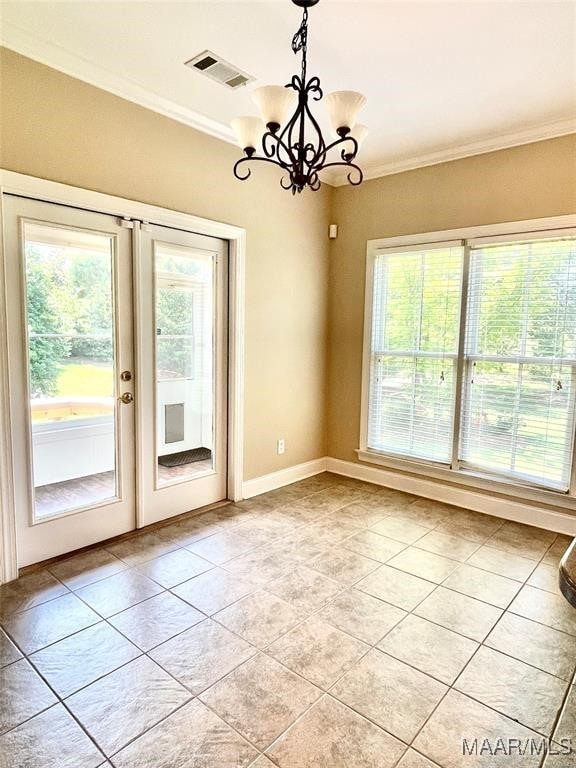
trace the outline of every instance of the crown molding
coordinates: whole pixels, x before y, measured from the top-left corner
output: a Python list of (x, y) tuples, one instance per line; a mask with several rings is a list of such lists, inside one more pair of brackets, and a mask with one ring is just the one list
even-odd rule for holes
[[(12, 24), (3, 22), (0, 34), (0, 44), (20, 54), (89, 84), (163, 115), (225, 142), (236, 145), (236, 140), (230, 127), (191, 109), (174, 102), (100, 66), (67, 51), (63, 48), (33, 35)], [(576, 133), (576, 118), (569, 118), (525, 128), (518, 131), (499, 135), (478, 141), (454, 146), (444, 150), (421, 154), (389, 162), (363, 165), (364, 180), (369, 180), (491, 152)], [(331, 186), (343, 186), (347, 184), (346, 171), (327, 171), (321, 174), (322, 181)]]
[[(434, 152), (417, 155), (403, 159), (382, 164), (365, 165), (363, 171), (365, 180), (374, 179), (469, 157), (519, 146), (571, 134), (576, 132), (576, 118), (569, 118), (526, 128), (512, 133), (504, 134)], [(345, 173), (333, 173), (325, 180), (333, 186), (343, 186), (347, 184)]]
[(200, 113), (176, 103), (100, 66), (67, 51), (63, 48), (33, 35), (12, 24), (3, 22), (1, 26), (0, 44), (20, 54), (75, 78), (170, 118), (211, 136), (235, 145), (235, 138), (231, 128)]

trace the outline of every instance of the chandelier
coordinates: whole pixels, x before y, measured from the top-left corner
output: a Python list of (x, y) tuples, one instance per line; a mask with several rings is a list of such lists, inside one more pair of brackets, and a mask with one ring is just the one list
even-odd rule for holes
[[(246, 165), (255, 161), (271, 163), (286, 171), (280, 182), (284, 189), (291, 190), (293, 194), (300, 193), (307, 187), (315, 191), (321, 187), (319, 175), (322, 170), (335, 167), (345, 167), (349, 184), (358, 185), (363, 181), (362, 170), (354, 163), (360, 146), (368, 131), (367, 127), (356, 122), (358, 114), (367, 99), (356, 91), (337, 91), (326, 95), (325, 100), (335, 138), (327, 143), (319, 125), (310, 108), (310, 102), (322, 100), (323, 94), (318, 76), (307, 78), (308, 9), (320, 0), (291, 0), (294, 4), (304, 9), (301, 24), (292, 41), (292, 52), (302, 55), (301, 75), (293, 75), (291, 82), (284, 86), (265, 86), (253, 90), (252, 97), (263, 117), (237, 117), (231, 124), (245, 155), (234, 164), (234, 175), (242, 181), (251, 177), (251, 169)], [(286, 117), (296, 102), (295, 110), (286, 122)], [(261, 154), (257, 154), (257, 147), (261, 146)]]

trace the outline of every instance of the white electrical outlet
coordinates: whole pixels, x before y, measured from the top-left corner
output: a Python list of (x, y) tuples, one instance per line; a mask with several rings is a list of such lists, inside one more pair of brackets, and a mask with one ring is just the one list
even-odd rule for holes
[(277, 455), (281, 455), (285, 453), (285, 440), (283, 439), (278, 439), (277, 442)]

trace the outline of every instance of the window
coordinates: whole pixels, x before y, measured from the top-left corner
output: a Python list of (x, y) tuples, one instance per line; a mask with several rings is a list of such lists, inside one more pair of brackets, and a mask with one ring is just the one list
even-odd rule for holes
[(374, 269), (374, 307), (372, 333), (371, 376), (369, 410), (369, 445), (376, 450), (449, 462), (451, 457), (455, 385), (458, 344), (463, 247), (446, 245), (439, 247), (377, 254)]
[(563, 492), (570, 490), (574, 447), (576, 399), (576, 236), (570, 231), (533, 235), (474, 238), (435, 244), (375, 249), (369, 263), (368, 319), (370, 331), (366, 348), (365, 421), (361, 449), (386, 456), (433, 463), (452, 471), (474, 473)]

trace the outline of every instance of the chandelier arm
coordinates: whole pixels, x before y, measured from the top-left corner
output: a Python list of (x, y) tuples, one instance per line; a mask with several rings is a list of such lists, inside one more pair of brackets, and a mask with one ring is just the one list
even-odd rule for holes
[(234, 165), (233, 172), (235, 177), (240, 180), (246, 180), (250, 177), (252, 172), (248, 166), (246, 175), (241, 175), (238, 170), (240, 166), (251, 161), (265, 162), (270, 163), (282, 168), (283, 170), (290, 171), (290, 166), (284, 163), (274, 159), (255, 155), (251, 157), (245, 156), (239, 159)]
[[(292, 159), (292, 169), (294, 173), (298, 172), (298, 167), (301, 162), (300, 139), (302, 122), (301, 121), (302, 112), (301, 93), (300, 90), (299, 95), (298, 105), (293, 115), (288, 123), (282, 136), (290, 150), (290, 155)], [(295, 131), (298, 134), (295, 136)]]
[(313, 99), (315, 101), (320, 101), (323, 97), (323, 92), (320, 81), (319, 77), (314, 76), (306, 83), (305, 88), (306, 94), (314, 94)]
[[(316, 156), (317, 150), (313, 143), (309, 142), (304, 146), (305, 160), (307, 167), (310, 169), (314, 167), (314, 160)], [(308, 157), (310, 155), (311, 159), (309, 161)]]
[(340, 137), (331, 143), (326, 147), (326, 154), (332, 149), (346, 142), (352, 142), (352, 151), (345, 154), (351, 154), (353, 159), (355, 158), (358, 152), (358, 142), (353, 136), (349, 135), (344, 137)]
[(352, 186), (356, 186), (360, 185), (363, 181), (363, 173), (361, 169), (357, 165), (351, 164), (351, 168), (358, 172), (358, 177), (356, 181), (353, 180), (352, 169), (347, 175), (347, 180)]
[(299, 75), (293, 75), (290, 82), (283, 87), (294, 90), (299, 93), (304, 87), (303, 81)]
[[(293, 133), (300, 116), (300, 95), (298, 104), (293, 114), (278, 137), (283, 146), (286, 150), (292, 165), (296, 165), (298, 161), (297, 155), (295, 152), (295, 143), (293, 139)], [(300, 94), (299, 88), (295, 90)]]
[(318, 138), (318, 145), (315, 149), (315, 154), (311, 161), (306, 163), (310, 169), (316, 167), (320, 158), (325, 158), (326, 154), (326, 147), (320, 126), (310, 110), (307, 100), (304, 105), (305, 113), (317, 134)]
[(299, 110), (300, 100), (300, 95), (303, 91), (304, 87), (303, 83), (298, 75), (293, 75), (291, 81), (283, 86), (287, 89), (290, 89), (296, 92), (298, 96), (298, 102), (296, 107), (292, 116), (280, 133), (280, 135), (284, 135), (287, 131), (287, 129), (291, 122), (297, 118)]
[(300, 104), (302, 89), (302, 83), (299, 77), (294, 75), (291, 82), (284, 87), (294, 89), (298, 95), (298, 103), (290, 119), (285, 125), (278, 137), (289, 157), (292, 165), (297, 164), (297, 159), (294, 152), (293, 131), (300, 115)]
[[(344, 167), (350, 171), (347, 175), (347, 179), (351, 185), (356, 186), (362, 183), (363, 179), (363, 173), (360, 167), (352, 162), (340, 161), (335, 161), (322, 166), (321, 170), (333, 167)], [(353, 172), (356, 172), (358, 178), (355, 182), (353, 179)]]
[(351, 135), (346, 137), (340, 137), (325, 147), (322, 155), (319, 155), (315, 164), (316, 170), (322, 170), (327, 156), (332, 149), (341, 145), (346, 141), (353, 142), (353, 147), (351, 151), (347, 153), (343, 148), (340, 156), (341, 156), (343, 162), (348, 165), (351, 165), (356, 156), (358, 149), (358, 143)]
[(301, 178), (304, 178), (307, 153), (305, 136), (306, 130), (307, 98), (305, 90), (301, 95), (301, 102), (299, 119), (298, 140), (298, 169)]
[(252, 172), (250, 168), (246, 168), (246, 172), (243, 176), (239, 171), (240, 166), (247, 162), (250, 158), (243, 156), (234, 164), (233, 171), (234, 176), (238, 179), (243, 181), (248, 179), (251, 176)]
[(319, 177), (318, 172), (313, 170), (309, 177), (309, 185), (312, 191), (316, 191), (320, 188), (321, 184)]
[[(287, 167), (295, 162), (294, 156), (290, 149), (283, 140), (282, 137), (272, 133), (271, 131), (264, 134), (262, 141), (262, 145), (265, 156), (270, 159), (279, 164), (283, 163)], [(281, 158), (279, 149), (284, 149), (289, 159), (289, 163)], [(277, 143), (268, 148), (268, 144), (273, 141)], [(277, 162), (274, 158), (274, 154), (276, 154)]]

